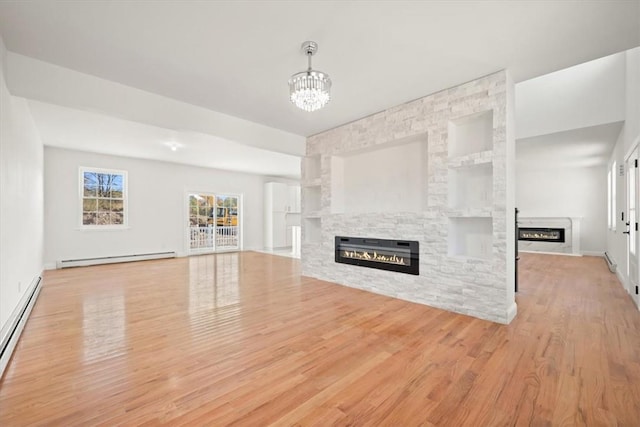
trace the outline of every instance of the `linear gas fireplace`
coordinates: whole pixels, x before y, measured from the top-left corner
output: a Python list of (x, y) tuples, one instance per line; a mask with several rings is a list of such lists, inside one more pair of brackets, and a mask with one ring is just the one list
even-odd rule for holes
[(419, 241), (414, 241), (392, 240), (384, 239), (351, 237), (335, 236), (335, 262), (385, 270), (398, 272), (415, 275), (419, 275)]
[(526, 228), (522, 227), (518, 229), (518, 240), (525, 241), (549, 242), (564, 243), (565, 241), (565, 228)]

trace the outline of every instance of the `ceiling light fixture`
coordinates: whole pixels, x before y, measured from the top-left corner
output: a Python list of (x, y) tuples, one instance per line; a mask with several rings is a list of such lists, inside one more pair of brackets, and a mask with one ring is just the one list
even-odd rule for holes
[(183, 147), (183, 145), (174, 141), (168, 141), (170, 142), (165, 142), (164, 145), (168, 147), (171, 151), (175, 152), (179, 149)]
[(294, 74), (288, 81), (290, 92), (290, 100), (300, 109), (310, 112), (323, 108), (331, 99), (330, 92), (332, 82), (327, 74), (316, 70), (312, 70), (312, 57), (317, 51), (318, 47), (317, 43), (310, 41), (305, 41), (301, 47), (302, 51), (308, 58), (308, 70)]

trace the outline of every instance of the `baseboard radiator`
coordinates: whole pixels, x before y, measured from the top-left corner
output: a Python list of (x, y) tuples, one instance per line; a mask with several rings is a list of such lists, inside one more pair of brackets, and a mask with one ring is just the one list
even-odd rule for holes
[(15, 309), (0, 332), (0, 378), (2, 378), (3, 373), (9, 362), (12, 354), (17, 344), (22, 331), (40, 292), (42, 279), (39, 275), (31, 283)]
[(617, 266), (613, 261), (607, 252), (605, 252), (604, 255), (604, 257), (607, 263), (609, 270), (613, 273), (617, 272), (616, 271)]
[(57, 261), (56, 266), (59, 269), (71, 267), (89, 266), (94, 265), (139, 261), (172, 258), (177, 257), (176, 253), (172, 251), (173, 252), (162, 252), (142, 254), (138, 254), (115, 256), (63, 260)]

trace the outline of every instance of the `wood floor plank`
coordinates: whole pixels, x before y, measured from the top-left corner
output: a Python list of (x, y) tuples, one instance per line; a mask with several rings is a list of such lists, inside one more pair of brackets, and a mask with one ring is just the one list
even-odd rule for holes
[(46, 271), (42, 291), (0, 385), (0, 425), (204, 425), (273, 426), (554, 425), (606, 425), (637, 426), (640, 419), (640, 314), (602, 258), (521, 254), (517, 318), (509, 325), (501, 325), (301, 276), (299, 260), (249, 252)]

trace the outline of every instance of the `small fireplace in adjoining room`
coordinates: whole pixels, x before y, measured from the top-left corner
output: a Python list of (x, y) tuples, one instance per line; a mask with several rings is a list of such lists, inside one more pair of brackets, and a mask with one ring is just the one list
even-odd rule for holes
[(518, 230), (518, 240), (525, 241), (548, 242), (565, 243), (565, 228), (546, 228), (520, 227)]
[(412, 241), (336, 236), (335, 239), (335, 262), (404, 273), (415, 275), (419, 275), (419, 241)]

